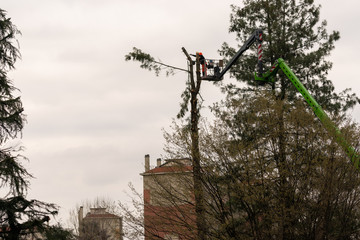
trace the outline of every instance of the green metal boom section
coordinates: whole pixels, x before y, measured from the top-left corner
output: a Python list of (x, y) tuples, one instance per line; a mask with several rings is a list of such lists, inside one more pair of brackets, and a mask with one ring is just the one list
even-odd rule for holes
[(258, 76), (255, 72), (255, 80), (265, 82), (275, 82), (275, 76), (278, 70), (281, 69), (285, 75), (286, 75), (296, 88), (302, 95), (313, 110), (316, 115), (320, 120), (329, 133), (333, 136), (335, 140), (343, 149), (350, 158), (353, 163), (358, 170), (359, 168), (359, 161), (360, 157), (358, 153), (356, 152), (355, 148), (350, 145), (346, 140), (344, 136), (333, 122), (307, 90), (295, 75), (283, 59), (279, 58), (277, 61), (268, 72), (264, 73), (262, 76)]

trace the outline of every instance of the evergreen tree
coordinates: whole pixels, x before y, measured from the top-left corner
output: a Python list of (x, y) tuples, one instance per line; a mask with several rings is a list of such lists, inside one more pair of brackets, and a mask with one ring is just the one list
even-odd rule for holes
[[(265, 176), (271, 176), (275, 173), (274, 185), (269, 186), (263, 190), (270, 191), (271, 201), (276, 202), (277, 208), (268, 220), (265, 213), (256, 216), (264, 220), (259, 222), (255, 217), (252, 227), (259, 227), (256, 222), (265, 230), (264, 224), (268, 224), (268, 235), (256, 235), (260, 239), (304, 239), (326, 239), (335, 236), (341, 229), (339, 225), (330, 227), (330, 220), (337, 202), (333, 198), (340, 197), (336, 194), (346, 189), (341, 189), (337, 192), (333, 190), (334, 185), (324, 184), (331, 182), (345, 187), (347, 181), (355, 183), (350, 188), (350, 192), (357, 192), (359, 187), (356, 174), (350, 174), (349, 169), (339, 172), (334, 171), (337, 162), (342, 166), (348, 164), (346, 155), (338, 153), (338, 145), (328, 145), (330, 140), (324, 140), (320, 134), (311, 142), (305, 141), (298, 141), (300, 132), (288, 120), (293, 111), (298, 111), (298, 102), (303, 102), (296, 89), (284, 74), (279, 73), (275, 82), (266, 86), (274, 96), (266, 98), (270, 103), (275, 101), (277, 105), (272, 105), (272, 109), (258, 107), (253, 101), (248, 101), (250, 113), (244, 112), (242, 108), (236, 108), (238, 112), (232, 112), (233, 115), (225, 114), (230, 119), (226, 120), (235, 135), (228, 151), (240, 151), (232, 146), (252, 146), (249, 157), (238, 158), (237, 163), (241, 166), (260, 156), (271, 159), (271, 168), (264, 169)], [(347, 89), (340, 93), (336, 93), (332, 82), (326, 78), (333, 64), (326, 59), (334, 48), (334, 44), (339, 38), (339, 32), (335, 31), (328, 35), (326, 28), (326, 21), (320, 22), (320, 6), (316, 5), (313, 0), (244, 0), (242, 7), (232, 6), (230, 32), (236, 33), (238, 40), (242, 42), (257, 28), (262, 29), (264, 33), (263, 53), (265, 65), (268, 69), (279, 57), (283, 58), (313, 96), (324, 109), (335, 116), (344, 116), (346, 110), (352, 107), (359, 102), (359, 98)], [(232, 75), (240, 82), (246, 83), (248, 87), (239, 87), (233, 84), (226, 85), (223, 89), (228, 95), (227, 106), (241, 99), (246, 98), (257, 99), (253, 94), (247, 94), (248, 89), (258, 94), (253, 76), (257, 59), (255, 54), (248, 54), (240, 59), (236, 67), (232, 67)], [(252, 175), (256, 179), (251, 179), (248, 184), (258, 181), (257, 168), (250, 163), (239, 179)], [(224, 43), (220, 53), (230, 58), (236, 51)], [(298, 224), (308, 220), (314, 224), (312, 230), (299, 229)], [(306, 115), (314, 120), (306, 129), (316, 129), (319, 134), (321, 129), (315, 126), (319, 123), (314, 115)], [(310, 165), (305, 174), (301, 168), (305, 163), (315, 161), (322, 164)], [(231, 203), (241, 209), (245, 206), (242, 197)], [(262, 120), (256, 124), (249, 118), (244, 118), (241, 114)], [(252, 190), (242, 195), (253, 200)], [(247, 209), (248, 216), (255, 216), (252, 207)], [(314, 211), (297, 212), (303, 206)], [(263, 119), (271, 111), (271, 118)], [(304, 177), (317, 176), (310, 180)], [(345, 237), (350, 238), (350, 230)], [(309, 150), (309, 146), (315, 147), (310, 151), (303, 150)], [(299, 199), (302, 205), (297, 206)], [(331, 232), (336, 228), (337, 233)], [(235, 116), (236, 120), (229, 120)], [(256, 141), (260, 145), (253, 145)], [(318, 215), (312, 215), (315, 211)]]
[(49, 215), (57, 214), (55, 205), (46, 203), (36, 200), (27, 200), (26, 195), (29, 184), (29, 179), (33, 176), (23, 167), (22, 162), (27, 159), (18, 152), (23, 149), (11, 146), (11, 140), (17, 138), (21, 133), (25, 120), (22, 103), (20, 97), (14, 96), (15, 88), (7, 75), (8, 71), (14, 69), (15, 61), (20, 58), (20, 53), (17, 46), (16, 35), (21, 33), (6, 15), (5, 11), (0, 9), (0, 184), (3, 195), (0, 201), (0, 239), (18, 240), (22, 235), (32, 234), (35, 231), (42, 231), (45, 222), (49, 221)]
[[(283, 58), (323, 108), (329, 111), (337, 113), (341, 111), (349, 109), (359, 102), (359, 98), (354, 94), (350, 93), (350, 89), (346, 89), (339, 94), (335, 92), (334, 85), (327, 77), (328, 72), (332, 69), (332, 63), (326, 59), (334, 48), (334, 44), (340, 37), (339, 31), (334, 31), (330, 34), (326, 30), (327, 23), (325, 20), (320, 23), (320, 10), (321, 6), (315, 4), (313, 0), (242, 0), (242, 6), (232, 5), (232, 11), (229, 31), (235, 33), (241, 45), (255, 29), (262, 29), (264, 32), (263, 57), (266, 68), (270, 69), (270, 66), (279, 58)], [(231, 69), (232, 74), (238, 81), (247, 83), (250, 86), (256, 86), (253, 76), (257, 59), (255, 54), (247, 54), (239, 60), (237, 65)], [(269, 87), (277, 91), (277, 96), (281, 99), (293, 99), (297, 91), (288, 80), (284, 76), (280, 76), (278, 80)], [(220, 52), (223, 56), (231, 57), (235, 54), (235, 49), (224, 43)], [(246, 89), (237, 87), (234, 85), (228, 85), (224, 88), (230, 95)]]
[[(216, 222), (221, 223), (221, 231), (213, 229), (215, 233), (234, 238), (247, 239), (350, 239), (359, 237), (360, 229), (358, 218), (360, 213), (356, 206), (359, 202), (360, 187), (360, 176), (358, 170), (348, 163), (347, 157), (329, 135), (304, 102), (293, 103), (278, 99), (270, 93), (256, 92), (257, 93), (239, 97), (218, 105), (215, 110), (217, 117), (214, 126), (207, 127), (208, 131), (204, 133), (202, 143), (204, 162), (212, 170), (206, 172), (207, 179), (206, 184), (210, 196), (228, 196), (215, 198), (209, 201)], [(357, 126), (342, 120), (337, 121), (346, 135), (350, 137), (352, 143), (360, 141)], [(283, 146), (285, 158), (281, 163), (279, 141), (279, 136), (287, 136)], [(283, 112), (287, 113), (281, 118)]]

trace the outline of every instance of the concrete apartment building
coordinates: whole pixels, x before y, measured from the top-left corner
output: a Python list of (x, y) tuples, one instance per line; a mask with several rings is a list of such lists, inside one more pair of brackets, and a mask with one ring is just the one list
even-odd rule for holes
[(91, 239), (102, 240), (123, 240), (122, 222), (122, 218), (116, 215), (106, 212), (106, 208), (90, 208), (90, 213), (89, 211), (84, 218), (84, 212), (83, 207), (80, 207), (78, 217), (79, 215), (79, 240), (87, 240)]
[(163, 164), (161, 159), (157, 159), (156, 167), (150, 169), (150, 155), (145, 155), (145, 171), (141, 175), (143, 176), (144, 212), (144, 220), (145, 240), (159, 239), (176, 240), (186, 240), (194, 239), (195, 214), (194, 203), (192, 172), (192, 164), (190, 159), (175, 159), (165, 160)]

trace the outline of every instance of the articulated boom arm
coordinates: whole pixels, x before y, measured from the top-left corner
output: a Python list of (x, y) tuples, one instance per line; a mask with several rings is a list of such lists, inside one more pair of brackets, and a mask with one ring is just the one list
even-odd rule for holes
[(286, 75), (296, 88), (302, 95), (313, 110), (316, 115), (320, 120), (329, 133), (333, 136), (336, 141), (343, 149), (350, 158), (353, 163), (354, 163), (355, 167), (359, 169), (359, 162), (360, 156), (356, 151), (354, 147), (353, 147), (346, 141), (344, 136), (337, 127), (331, 120), (321, 107), (311, 95), (295, 75), (289, 67), (284, 61), (281, 57), (272, 67), (271, 69), (260, 77), (255, 74), (255, 80), (260, 81), (270, 82), (274, 82), (274, 78), (278, 70), (281, 69), (285, 75)]
[(258, 56), (258, 72), (261, 76), (263, 67), (262, 64), (262, 37), (263, 31), (258, 29), (254, 31), (254, 32), (248, 39), (240, 49), (232, 58), (228, 63), (223, 69), (221, 72), (215, 72), (213, 76), (207, 76), (202, 78), (203, 80), (214, 81), (218, 81), (222, 80), (224, 75), (236, 62), (243, 53), (247, 50), (256, 42), (258, 43), (258, 48), (257, 52)]

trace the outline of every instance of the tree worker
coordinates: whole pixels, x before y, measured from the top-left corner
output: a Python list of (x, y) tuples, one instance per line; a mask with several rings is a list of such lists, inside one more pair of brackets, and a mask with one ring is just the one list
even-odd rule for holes
[(202, 69), (202, 75), (205, 76), (206, 76), (206, 62), (205, 58), (202, 53), (202, 52), (197, 53), (199, 54), (199, 59)]

